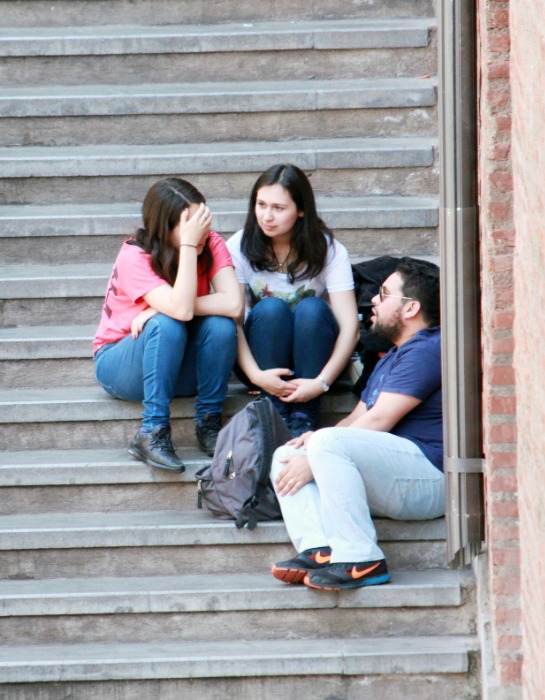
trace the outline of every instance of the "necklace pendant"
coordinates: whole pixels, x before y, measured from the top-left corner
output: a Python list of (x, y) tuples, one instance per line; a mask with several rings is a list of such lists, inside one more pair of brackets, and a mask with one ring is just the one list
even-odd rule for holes
[(277, 269), (278, 272), (282, 274), (287, 274), (287, 264), (289, 259), (292, 252), (292, 248), (290, 248), (290, 249), (287, 256), (281, 261), (279, 261), (273, 249), (273, 255), (276, 263)]

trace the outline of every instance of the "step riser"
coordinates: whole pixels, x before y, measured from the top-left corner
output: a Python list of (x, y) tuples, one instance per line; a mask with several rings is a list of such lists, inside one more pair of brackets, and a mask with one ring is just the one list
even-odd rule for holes
[[(63, 146), (100, 144), (179, 143), (232, 141), (261, 139), (267, 133), (278, 139), (344, 137), (373, 136), (405, 136), (408, 132), (420, 137), (436, 134), (436, 111), (432, 106), (406, 108), (391, 108), (306, 111), (184, 115), (177, 114), (112, 117), (57, 117), (3, 119), (0, 146)], [(157, 129), (158, 118), (162, 129)]]
[[(53, 236), (33, 237), (31, 246), (27, 245), (28, 239), (24, 237), (12, 238), (1, 238), (1, 264), (58, 264), (59, 260), (67, 264), (84, 262), (91, 259), (96, 263), (113, 263), (123, 241), (131, 235), (132, 230), (128, 228), (126, 235), (96, 236), (75, 235), (71, 236)], [(436, 228), (414, 228), (354, 229), (348, 230), (335, 228), (335, 216), (325, 216), (326, 223), (333, 227), (336, 238), (347, 247), (350, 254), (355, 257), (361, 257), (363, 250), (366, 256), (388, 255), (438, 256), (438, 241)], [(243, 226), (245, 219), (241, 218), (239, 229)]]
[[(271, 158), (262, 164), (262, 169), (248, 173), (232, 173), (202, 174), (198, 172), (166, 172), (153, 165), (150, 169), (158, 171), (146, 176), (121, 176), (99, 175), (91, 177), (6, 178), (2, 180), (2, 204), (49, 203), (53, 201), (60, 203), (70, 203), (76, 201), (83, 203), (113, 202), (142, 200), (151, 185), (160, 179), (174, 175), (184, 177), (192, 182), (207, 198), (222, 197), (239, 199), (247, 196), (261, 171), (279, 162), (292, 162), (306, 168), (295, 153), (293, 158)], [(363, 170), (349, 168), (341, 170), (317, 170), (312, 173), (312, 182), (315, 193), (320, 196), (335, 191), (339, 196), (360, 195), (388, 195), (393, 191), (401, 195), (418, 195), (423, 191), (436, 192), (438, 175), (435, 168), (421, 166), (416, 168), (400, 167), (367, 168)]]
[(30, 700), (35, 697), (41, 700), (59, 700), (59, 696), (81, 700), (132, 700), (136, 698), (148, 698), (159, 697), (163, 700), (179, 700), (184, 697), (193, 700), (210, 700), (218, 698), (236, 698), (240, 700), (263, 700), (279, 696), (304, 698), (311, 697), (320, 700), (331, 698), (379, 698), (383, 700), (420, 700), (455, 699), (477, 697), (474, 681), (465, 674), (427, 674), (423, 677), (398, 675), (390, 676), (386, 674), (382, 676), (321, 676), (313, 682), (307, 677), (292, 677), (240, 678), (211, 680), (127, 681), (93, 683), (43, 683), (8, 685), (0, 685), (0, 691), (7, 693), (8, 700)]
[(103, 298), (93, 297), (85, 299), (48, 299), (0, 300), (0, 327), (8, 327), (46, 325), (58, 325), (60, 319), (67, 324), (74, 324), (89, 323), (98, 326), (103, 302)]
[[(1, 503), (0, 508), (0, 515), (27, 513), (80, 512), (137, 512), (158, 510), (191, 511), (197, 509), (197, 486), (195, 480), (191, 483), (179, 483), (181, 476), (173, 473), (172, 482), (129, 485), (110, 484), (99, 486), (91, 485), (0, 488)], [(162, 480), (162, 472), (149, 467), (150, 471), (158, 472), (158, 480)]]
[(89, 345), (89, 359), (84, 358), (51, 360), (47, 359), (22, 361), (2, 361), (2, 385), (4, 389), (21, 387), (30, 388), (49, 388), (68, 386), (92, 386), (96, 385), (93, 362), (90, 358), (92, 352)]
[(363, 75), (367, 78), (396, 77), (437, 74), (437, 66), (435, 45), (429, 48), (393, 49), (380, 48), (367, 52), (363, 50), (350, 50), (306, 51), (284, 50), (280, 61), (276, 51), (191, 54), (151, 54), (129, 55), (3, 58), (0, 73), (0, 84), (5, 87), (33, 84), (39, 85), (132, 84), (157, 82), (159, 76), (178, 76), (183, 82), (204, 81), (211, 82), (239, 80), (242, 74), (245, 80), (277, 80), (359, 78)]
[[(395, 636), (442, 635), (447, 629), (449, 634), (465, 635), (472, 633), (471, 616), (464, 608), (388, 608), (384, 609), (362, 608), (307, 610), (264, 610), (245, 612), (184, 613), (171, 609), (162, 614), (71, 615), (34, 617), (10, 617), (3, 626), (4, 634), (0, 636), (0, 643), (13, 645), (62, 643), (69, 639), (71, 643), (124, 643), (177, 641), (232, 641), (234, 629), (244, 629), (246, 635), (261, 639), (286, 639), (286, 630), (297, 630), (305, 638), (312, 639), (332, 637), (352, 638), (357, 637), (391, 636), (394, 629)], [(125, 610), (128, 604), (120, 597), (118, 607)], [(215, 603), (211, 600), (211, 611)]]
[[(5, 424), (1, 426), (3, 442), (13, 450), (34, 450), (58, 448), (63, 449), (77, 449), (83, 446), (87, 449), (100, 448), (116, 448), (128, 446), (134, 437), (141, 424), (139, 420), (97, 421), (83, 422), (35, 423), (23, 423)], [(174, 445), (179, 445), (197, 447), (194, 432), (194, 423), (192, 418), (171, 420), (173, 439)]]
[[(293, 548), (287, 542), (278, 544), (260, 543), (256, 545), (245, 545), (213, 546), (209, 545), (119, 548), (45, 549), (0, 552), (0, 563), (4, 578), (65, 578), (107, 576), (157, 576), (199, 572), (203, 575), (217, 573), (219, 561), (226, 573), (263, 573), (269, 571), (273, 562), (293, 557)], [(381, 545), (391, 569), (446, 568), (446, 545), (445, 541), (407, 542), (385, 542)]]
[(274, 20), (367, 17), (428, 17), (434, 15), (435, 0), (390, 0), (386, 3), (355, 3), (351, 0), (337, 0), (334, 4), (329, 0), (315, 0), (311, 2), (287, 0), (277, 0), (273, 3), (257, 4), (251, 0), (222, 0), (212, 3), (204, 3), (200, 0), (186, 0), (181, 8), (179, 0), (144, 0), (139, 2), (137, 13), (129, 0), (112, 0), (108, 2), (90, 3), (85, 0), (61, 0), (52, 5), (50, 0), (21, 0), (7, 3), (2, 9), (4, 26), (67, 26), (121, 24), (162, 24), (199, 23)]

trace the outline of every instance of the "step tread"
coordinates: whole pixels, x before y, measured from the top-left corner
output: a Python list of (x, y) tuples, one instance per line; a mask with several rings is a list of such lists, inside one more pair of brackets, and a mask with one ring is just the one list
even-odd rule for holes
[(269, 573), (255, 574), (215, 574), (209, 575), (187, 574), (176, 576), (23, 580), (0, 580), (1, 617), (16, 616), (102, 614), (132, 614), (182, 612), (197, 612), (337, 608), (359, 608), (442, 607), (463, 605), (462, 587), (469, 582), (460, 572), (445, 570), (426, 570), (421, 571), (392, 571), (392, 581), (386, 586), (376, 586), (341, 594), (331, 592), (319, 595), (304, 586), (290, 586), (277, 581)]
[(0, 648), (0, 666), (4, 683), (47, 681), (178, 678), (286, 676), (300, 674), (336, 675), (440, 673), (466, 673), (469, 667), (469, 653), (478, 649), (478, 639), (469, 636), (418, 637), (297, 640), (261, 640), (218, 642), (162, 642), (143, 644), (97, 644), (37, 645)]
[(0, 360), (66, 359), (83, 358), (92, 358), (93, 353), (92, 344), (97, 325), (38, 326), (28, 326), (0, 328)]
[(307, 20), (285, 22), (268, 21), (189, 25), (132, 25), (40, 27), (13, 27), (0, 29), (0, 55), (5, 57), (94, 55), (179, 53), (305, 49), (327, 49), (339, 45), (344, 49), (423, 47), (428, 46), (428, 31), (437, 25), (434, 18), (367, 19)]
[[(141, 420), (142, 403), (117, 400), (111, 397), (98, 385), (88, 386), (8, 389), (1, 392), (0, 399), (0, 423), (17, 423), (42, 422), (49, 423), (96, 420), (101, 421), (130, 419)], [(241, 384), (229, 384), (225, 410), (229, 414), (234, 409), (238, 410), (248, 398), (248, 390)], [(171, 418), (194, 418), (194, 398), (175, 398), (171, 404)], [(323, 399), (324, 410), (336, 399), (328, 396)]]
[(195, 483), (195, 473), (212, 460), (194, 447), (177, 447), (177, 453), (187, 467), (184, 473), (170, 473), (166, 471), (151, 469), (144, 463), (134, 459), (129, 455), (126, 448), (58, 450), (45, 450), (10, 452), (0, 452), (0, 487), (25, 486), (83, 485), (172, 482), (186, 482)]
[[(431, 106), (436, 103), (435, 90), (438, 82), (434, 76), (384, 78), (269, 80), (176, 83), (108, 84), (11, 86), (0, 88), (0, 104), (3, 116), (86, 116), (110, 114), (148, 114), (264, 111), (270, 109), (274, 111), (299, 111), (352, 108), (354, 104), (346, 103), (341, 94), (357, 95), (358, 108), (371, 107)], [(270, 105), (263, 102), (268, 96), (274, 100)]]
[(143, 484), (163, 482), (170, 483), (186, 482), (195, 483), (195, 473), (212, 460), (194, 447), (177, 447), (177, 453), (186, 466), (186, 472), (179, 474), (150, 468), (143, 462), (133, 459), (128, 453), (126, 448), (57, 450), (28, 450), (12, 452), (0, 452), (0, 487), (61, 486), (112, 484)]
[(85, 358), (92, 358), (93, 353), (92, 344), (97, 324), (79, 325), (51, 326), (28, 326), (0, 328), (0, 360), (62, 359)]
[[(141, 222), (141, 203), (121, 202), (123, 203), (34, 205), (0, 205), (0, 237), (99, 235), (110, 234), (120, 231), (134, 231)], [(376, 215), (390, 216), (390, 223), (383, 222), (381, 226), (425, 226), (426, 222), (412, 223), (410, 216), (418, 211), (434, 217), (434, 222), (426, 225), (436, 226), (438, 199), (436, 195), (421, 196), (379, 195), (342, 196), (317, 196), (316, 201), (321, 217), (335, 221), (335, 229), (370, 228), (381, 227)], [(209, 205), (214, 214), (214, 229), (219, 232), (231, 232), (242, 226), (247, 212), (248, 199), (209, 199)], [(407, 221), (400, 225), (400, 217), (404, 214)]]
[[(207, 510), (172, 511), (21, 514), (0, 516), (0, 549), (9, 550), (65, 548), (162, 546), (177, 545), (236, 544), (275, 543), (289, 541), (283, 521), (260, 522), (255, 530), (237, 529), (233, 521), (214, 518)], [(377, 518), (375, 522), (379, 541), (442, 541), (445, 537), (445, 525), (444, 518), (428, 521), (397, 521)]]

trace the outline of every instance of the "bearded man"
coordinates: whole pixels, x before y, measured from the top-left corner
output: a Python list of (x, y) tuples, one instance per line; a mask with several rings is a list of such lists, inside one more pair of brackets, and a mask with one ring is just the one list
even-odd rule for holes
[(444, 515), (444, 493), (439, 288), (439, 268), (431, 262), (405, 258), (373, 299), (373, 331), (395, 344), (375, 367), (355, 409), (335, 427), (306, 433), (275, 451), (271, 474), (288, 532), (298, 554), (293, 559), (273, 564), (273, 576), (287, 583), (303, 583), (312, 588), (334, 590), (386, 583), (390, 578), (384, 555), (378, 544), (372, 516), (406, 520), (431, 519)]

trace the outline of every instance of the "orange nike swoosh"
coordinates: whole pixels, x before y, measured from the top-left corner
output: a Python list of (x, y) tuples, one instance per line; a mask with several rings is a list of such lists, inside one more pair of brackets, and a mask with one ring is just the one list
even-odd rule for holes
[(327, 555), (323, 556), (320, 552), (317, 552), (315, 558), (316, 563), (320, 564), (324, 564), (330, 562), (331, 558), (331, 555)]
[(371, 572), (375, 569), (380, 566), (380, 562), (377, 562), (377, 563), (361, 571), (358, 571), (356, 566), (352, 567), (351, 575), (354, 579), (358, 579)]

